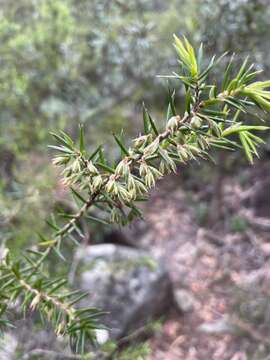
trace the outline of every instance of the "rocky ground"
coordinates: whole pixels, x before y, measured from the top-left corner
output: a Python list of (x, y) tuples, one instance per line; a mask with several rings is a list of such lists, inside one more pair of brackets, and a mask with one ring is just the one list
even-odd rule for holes
[[(265, 160), (257, 166), (245, 168), (236, 174), (224, 175), (222, 183), (212, 174), (201, 181), (202, 173), (191, 183), (191, 177), (173, 176), (159, 183), (144, 206), (145, 219), (122, 231), (122, 235), (114, 231), (105, 240), (114, 244), (88, 245), (79, 250), (83, 257), (74, 257), (75, 268), (71, 265), (72, 284), (77, 272), (81, 280), (80, 286), (91, 293), (88, 305), (102, 305), (102, 310), (109, 310), (107, 324), (111, 330), (115, 326), (115, 339), (123, 336), (136, 343), (144, 340), (144, 325), (149, 315), (163, 314), (161, 330), (155, 331), (148, 341), (152, 351), (147, 360), (270, 360), (270, 191), (270, 162)], [(65, 342), (56, 341), (53, 333), (31, 324), (26, 320), (18, 324), (16, 333), (8, 334), (5, 351), (0, 351), (0, 360), (31, 359), (50, 359), (76, 359)], [(149, 254), (159, 260), (156, 264), (150, 261)], [(140, 360), (129, 356), (120, 359)], [(217, 194), (217, 185), (224, 190)], [(139, 331), (132, 328), (139, 323)], [(106, 341), (110, 334), (102, 334)]]
[[(270, 201), (269, 187), (270, 183), (269, 161), (257, 167), (243, 171), (244, 185), (240, 185), (238, 176), (228, 176), (223, 183), (222, 208), (219, 213), (227, 215), (214, 226), (203, 223), (199, 224), (197, 211), (206, 191), (204, 187), (192, 193), (192, 202), (185, 190), (180, 178), (176, 176), (169, 181), (161, 182), (151, 197), (145, 208), (145, 223), (139, 223), (130, 231), (133, 244), (148, 250), (153, 254), (163, 259), (173, 282), (175, 305), (171, 307), (168, 317), (165, 321), (161, 332), (150, 340), (152, 355), (146, 360), (197, 360), (220, 359), (225, 360), (270, 359), (270, 290), (269, 286), (270, 276)], [(206, 211), (211, 202), (206, 202)], [(211, 183), (209, 187), (211, 194)]]

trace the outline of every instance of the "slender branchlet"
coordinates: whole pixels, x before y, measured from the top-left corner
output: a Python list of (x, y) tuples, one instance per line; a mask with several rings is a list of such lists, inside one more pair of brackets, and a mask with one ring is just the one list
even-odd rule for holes
[(143, 104), (143, 132), (127, 146), (122, 136), (113, 135), (120, 150), (120, 159), (116, 165), (112, 165), (105, 159), (103, 146), (99, 146), (94, 152), (88, 153), (85, 142), (84, 129), (80, 127), (80, 137), (78, 146), (65, 132), (52, 133), (58, 145), (49, 146), (58, 152), (52, 163), (62, 168), (63, 181), (71, 190), (76, 200), (81, 206), (76, 214), (60, 214), (68, 221), (63, 227), (59, 226), (60, 220), (47, 222), (53, 231), (49, 239), (42, 237), (37, 250), (30, 249), (23, 260), (13, 262), (6, 252), (2, 259), (0, 269), (0, 306), (2, 318), (0, 326), (9, 325), (4, 315), (10, 304), (20, 297), (23, 309), (38, 309), (43, 317), (53, 321), (58, 334), (68, 334), (75, 345), (76, 351), (84, 351), (85, 341), (94, 341), (100, 313), (97, 309), (83, 309), (77, 310), (73, 307), (85, 294), (65, 292), (65, 281), (48, 279), (44, 273), (43, 265), (47, 257), (54, 252), (62, 258), (61, 248), (64, 238), (75, 242), (83, 236), (79, 223), (82, 217), (90, 221), (106, 224), (116, 223), (124, 225), (142, 215), (138, 205), (141, 201), (145, 201), (150, 190), (166, 174), (177, 171), (178, 164), (184, 164), (192, 160), (211, 159), (209, 152), (211, 148), (219, 148), (231, 151), (242, 147), (251, 164), (258, 155), (257, 147), (264, 141), (258, 136), (258, 132), (268, 130), (267, 126), (253, 125), (254, 121), (270, 111), (270, 81), (255, 81), (260, 72), (253, 69), (254, 65), (245, 60), (240, 68), (235, 71), (232, 57), (228, 62), (222, 79), (211, 79), (211, 71), (223, 59), (228, 59), (228, 53), (219, 58), (213, 57), (206, 66), (203, 57), (203, 46), (196, 52), (186, 38), (180, 39), (175, 36), (175, 47), (179, 57), (179, 71), (164, 77), (173, 79), (184, 87), (185, 95), (185, 105), (182, 111), (177, 103), (176, 90), (169, 89), (166, 121), (162, 131)]

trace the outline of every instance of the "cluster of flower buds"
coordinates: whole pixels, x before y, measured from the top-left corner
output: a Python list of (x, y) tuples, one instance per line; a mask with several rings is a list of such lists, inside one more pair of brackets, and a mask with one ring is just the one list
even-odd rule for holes
[(162, 160), (161, 160), (159, 169), (162, 174), (170, 173), (172, 170), (175, 174), (177, 170), (175, 161), (172, 158), (169, 154), (168, 151), (160, 147), (159, 149), (159, 153), (160, 155)]
[[(147, 193), (165, 173), (176, 172), (176, 162), (179, 161), (184, 163), (189, 160), (201, 156), (203, 151), (209, 147), (209, 143), (206, 137), (197, 135), (197, 143), (189, 144), (187, 140), (189, 135), (185, 136), (179, 128), (182, 119), (178, 115), (172, 117), (168, 120), (166, 130), (170, 130), (169, 135), (172, 141), (161, 145), (161, 135), (151, 133), (139, 136), (134, 142), (134, 147), (130, 149), (127, 156), (123, 157), (114, 170), (115, 173), (101, 172), (94, 161), (85, 159), (80, 152), (72, 158), (67, 155), (57, 157), (53, 162), (57, 165), (64, 165), (65, 167), (63, 171), (65, 183), (69, 185), (76, 185), (79, 189), (89, 191), (92, 193), (99, 191), (104, 194), (107, 193), (108, 198), (118, 202), (122, 206), (131, 206), (136, 199), (141, 196), (145, 196)], [(191, 119), (190, 124), (192, 128), (198, 128), (202, 123), (202, 119), (194, 115)], [(118, 223), (123, 216), (122, 211), (114, 210), (111, 215), (111, 220)], [(139, 177), (135, 176), (137, 169), (139, 173)]]
[(130, 160), (126, 157), (120, 161), (115, 170), (115, 174), (119, 176), (127, 178), (126, 177), (130, 174), (130, 170), (129, 166)]
[(220, 138), (222, 134), (222, 130), (221, 128), (216, 121), (214, 121), (208, 118), (207, 120), (209, 125), (209, 127), (213, 132), (215, 136), (219, 138), (219, 136)]
[(198, 134), (197, 137), (197, 143), (200, 149), (201, 148), (203, 150), (207, 150), (210, 146), (210, 141), (211, 139), (205, 136), (201, 135)]
[(64, 181), (63, 179), (64, 184), (69, 185), (69, 186), (81, 183), (81, 180), (84, 173), (84, 167), (79, 157), (77, 157), (68, 165), (70, 166), (66, 166), (62, 172), (62, 173), (64, 177)]
[(146, 193), (147, 193), (147, 188), (142, 180), (140, 180), (136, 178), (132, 175), (130, 174), (128, 178), (128, 189), (131, 193), (135, 193), (137, 195), (142, 195)]
[(87, 168), (89, 171), (90, 175), (97, 176), (95, 175), (99, 175), (99, 172), (95, 165), (94, 165), (92, 161), (88, 161), (87, 164)]
[(102, 187), (103, 181), (102, 176), (97, 168), (94, 163), (90, 160), (84, 159), (79, 153), (77, 156), (73, 154), (73, 157), (66, 155), (62, 156), (58, 156), (53, 160), (53, 164), (59, 166), (65, 166), (62, 172), (63, 178), (64, 176), (63, 182), (65, 185), (72, 186), (76, 185), (79, 189), (83, 190), (87, 189), (92, 193), (98, 190)]
[(139, 171), (140, 175), (144, 181), (146, 186), (150, 189), (151, 188), (155, 186), (156, 180), (160, 179), (163, 175), (160, 171), (153, 166), (148, 165), (146, 161), (144, 160), (142, 160), (140, 164)]
[(111, 215), (110, 220), (111, 223), (120, 224), (124, 225), (125, 221), (125, 217), (124, 219), (123, 215), (119, 208), (114, 207), (111, 211)]
[(181, 162), (185, 163), (189, 160), (195, 160), (198, 156), (202, 156), (202, 150), (195, 146), (195, 145), (188, 144), (185, 144), (181, 145), (177, 145), (177, 151), (179, 158)]
[(159, 148), (159, 139), (157, 138), (152, 142), (148, 145), (148, 146), (144, 148), (144, 150), (143, 154), (144, 158), (147, 158), (155, 154)]
[(112, 175), (107, 183), (105, 187), (106, 192), (113, 197), (118, 199), (125, 203), (129, 203), (132, 199), (132, 194), (126, 189), (125, 184), (122, 184), (118, 181), (117, 180), (115, 175)]
[(93, 177), (92, 185), (91, 183), (92, 187), (92, 192), (94, 192), (100, 190), (103, 184), (103, 180), (101, 175), (98, 174)]

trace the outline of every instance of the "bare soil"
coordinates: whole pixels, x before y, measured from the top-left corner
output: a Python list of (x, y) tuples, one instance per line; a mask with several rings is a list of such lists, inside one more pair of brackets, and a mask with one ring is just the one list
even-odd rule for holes
[[(208, 360), (212, 359), (227, 360), (270, 359), (270, 206), (270, 162), (264, 161), (260, 165), (241, 170), (241, 174), (227, 175), (222, 183), (221, 219), (212, 226), (198, 216), (198, 209), (203, 200), (206, 205), (206, 211), (211, 211), (214, 184), (199, 186), (196, 190), (188, 191), (181, 176), (175, 176), (160, 183), (145, 206), (145, 224), (138, 223), (132, 231), (137, 245), (149, 250), (156, 256), (163, 258), (170, 274), (175, 292), (179, 289), (185, 289), (193, 306), (185, 312), (181, 312), (177, 305), (172, 307), (161, 331), (150, 339), (152, 354), (147, 360)], [(245, 178), (243, 185), (238, 178)]]

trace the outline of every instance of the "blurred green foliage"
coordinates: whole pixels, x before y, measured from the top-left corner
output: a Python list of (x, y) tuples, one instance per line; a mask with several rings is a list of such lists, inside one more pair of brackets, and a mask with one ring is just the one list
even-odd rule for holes
[(59, 192), (61, 191), (56, 182), (56, 177), (52, 167), (46, 165), (46, 171), (44, 171), (44, 166), (41, 161), (46, 162), (47, 158), (42, 158), (42, 154), (30, 154), (29, 158), (21, 160), (14, 173), (14, 177), (18, 180), (13, 180), (12, 185), (8, 187), (3, 181), (0, 185), (0, 226), (1, 242), (8, 241), (12, 241), (14, 252), (17, 252), (27, 244), (33, 243), (36, 232), (42, 232), (46, 233), (48, 230), (44, 220), (48, 217), (48, 213), (53, 211), (56, 197), (60, 198)]
[(48, 141), (48, 129), (65, 128), (76, 134), (79, 122), (88, 123), (89, 137), (92, 143), (100, 142), (108, 130), (115, 131), (123, 127), (130, 132), (135, 126), (134, 115), (140, 106), (142, 99), (152, 104), (158, 110), (164, 94), (164, 82), (154, 77), (159, 73), (166, 73), (167, 68), (176, 65), (170, 45), (172, 34), (182, 32), (193, 36), (197, 42), (204, 41), (208, 46), (209, 54), (235, 49), (243, 56), (251, 52), (258, 65), (269, 66), (267, 51), (269, 42), (270, 6), (267, 0), (195, 0), (191, 1), (175, 0), (166, 3), (155, 0), (108, 1), (104, 0), (33, 0), (9, 1), (5, 0), (1, 6), (0, 20), (1, 60), (0, 85), (1, 94), (0, 99), (0, 124), (1, 138), (0, 143), (20, 153), (37, 145), (44, 147), (44, 143)]
[[(49, 166), (46, 149), (49, 142), (49, 129), (65, 129), (75, 137), (79, 123), (86, 123), (87, 143), (94, 147), (97, 143), (104, 143), (113, 151), (114, 147), (110, 133), (114, 131), (119, 132), (122, 126), (129, 135), (136, 129), (136, 114), (143, 97), (154, 104), (163, 91), (159, 80), (154, 77), (165, 62), (166, 52), (171, 51), (171, 47), (167, 45), (167, 39), (171, 37), (171, 33), (167, 31), (173, 8), (154, 1), (114, 1), (97, 0), (91, 1), (79, 0), (23, 0), (18, 2), (9, 0), (1, 2), (0, 23), (0, 57), (1, 61), (0, 82), (0, 128), (1, 220), (1, 233), (9, 236), (18, 247), (31, 240), (33, 232), (43, 229), (44, 220), (52, 209), (52, 193), (56, 185), (52, 170)], [(161, 28), (157, 25), (165, 15)], [(162, 39), (162, 27), (166, 36)]]
[[(159, 86), (152, 87), (156, 84), (154, 77), (162, 68), (162, 63), (165, 58), (164, 49), (169, 48), (165, 42), (176, 28), (167, 31), (171, 20), (171, 7), (155, 4), (155, 1), (129, 1), (41, 0), (23, 0), (19, 2), (4, 2), (0, 16), (1, 64), (0, 83), (1, 89), (0, 106), (2, 111), (0, 117), (1, 143), (20, 153), (48, 141), (48, 129), (67, 127), (71, 132), (76, 132), (78, 123), (88, 123), (91, 142), (97, 142), (97, 136), (103, 137), (105, 130), (116, 130), (123, 126), (128, 130), (130, 123), (125, 126), (124, 121), (132, 115), (124, 106), (127, 101), (136, 105), (143, 98), (155, 98), (162, 93)], [(159, 35), (163, 27), (167, 35), (164, 39)], [(165, 13), (165, 20), (160, 30), (159, 23)]]
[(18, 248), (31, 240), (32, 233), (43, 229), (45, 219), (54, 206), (51, 199), (60, 186), (56, 181), (55, 173), (49, 165), (46, 145), (50, 142), (49, 129), (64, 129), (76, 138), (79, 123), (85, 123), (86, 143), (93, 147), (98, 143), (103, 143), (115, 158), (112, 130), (117, 133), (123, 128), (129, 137), (138, 131), (137, 121), (143, 98), (159, 120), (165, 117), (161, 110), (166, 102), (165, 94), (167, 83), (155, 76), (165, 74), (178, 66), (171, 46), (173, 33), (185, 33), (198, 44), (202, 41), (206, 42), (208, 55), (234, 49), (243, 57), (250, 51), (258, 69), (263, 65), (269, 71), (270, 62), (267, 53), (269, 45), (270, 5), (269, 0), (172, 0), (168, 2), (157, 0), (2, 0), (0, 14), (0, 152), (1, 198), (0, 233), (11, 238)]

